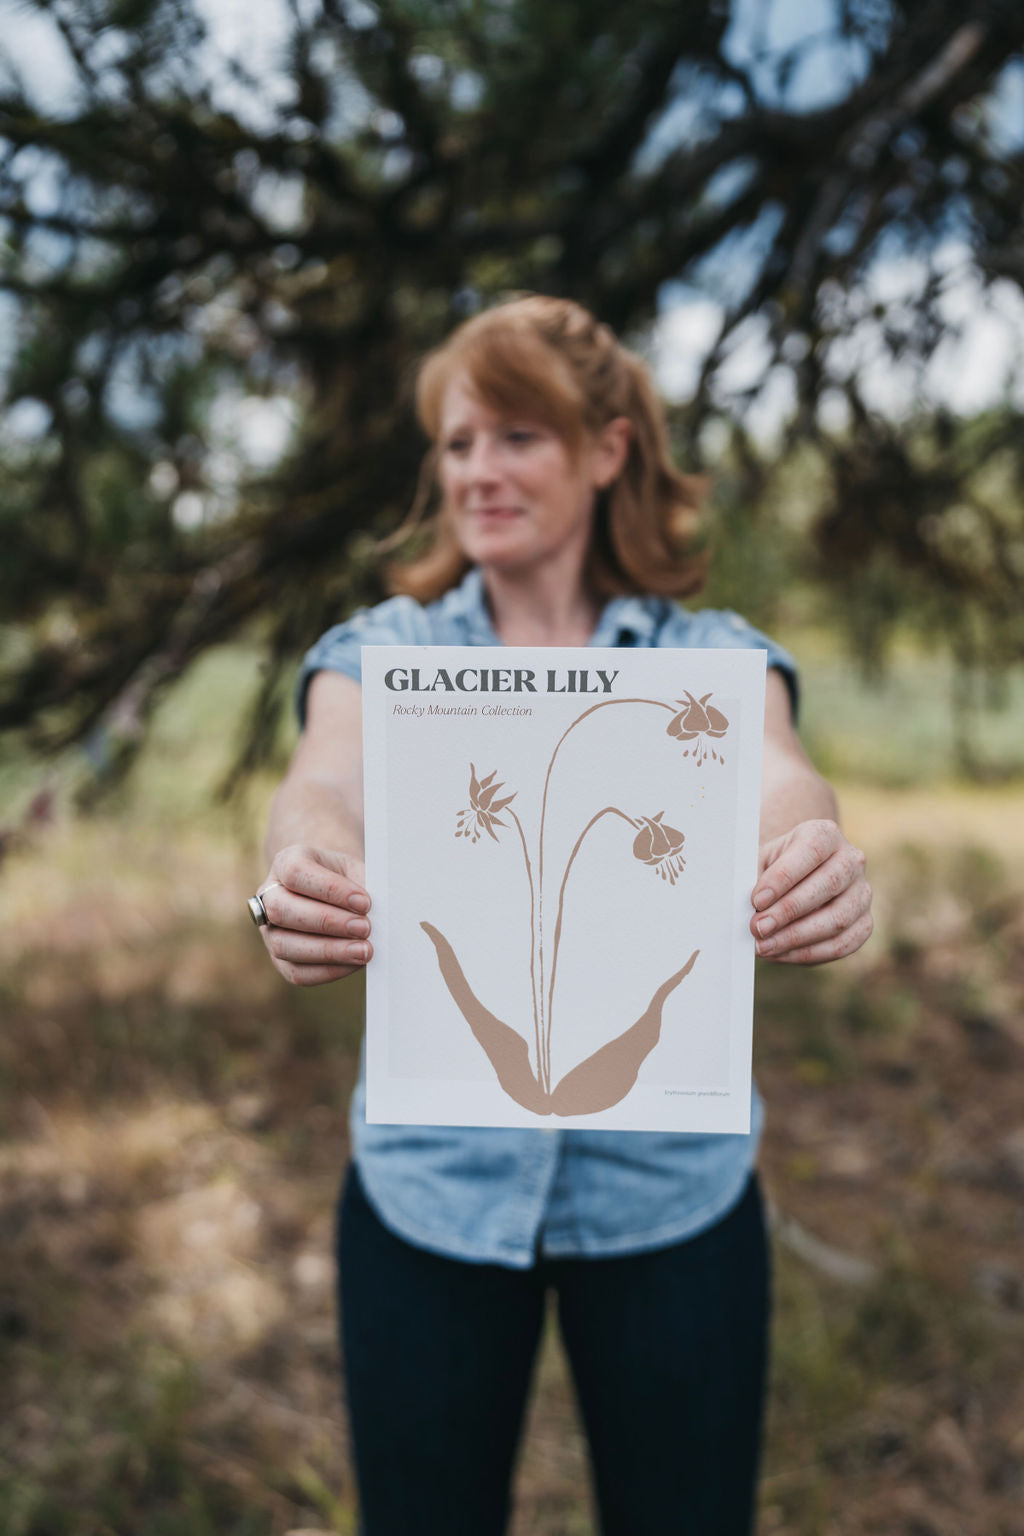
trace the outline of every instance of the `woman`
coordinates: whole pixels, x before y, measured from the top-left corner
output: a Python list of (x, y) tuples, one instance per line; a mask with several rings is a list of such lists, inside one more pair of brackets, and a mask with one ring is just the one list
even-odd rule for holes
[[(548, 1290), (552, 1289), (591, 1447), (602, 1530), (609, 1536), (662, 1536), (682, 1528), (706, 1536), (742, 1536), (751, 1529), (763, 1394), (768, 1278), (761, 1205), (753, 1168), (762, 1113), (755, 1093), (751, 1136), (366, 1125), (361, 1085), (351, 1112), (354, 1160), (342, 1199), (339, 1244), (343, 1339), (356, 1465), (367, 1536), (496, 1535), (505, 1529), (512, 1464)], [(808, 762), (793, 727), (794, 668), (790, 657), (732, 613), (687, 614), (667, 599), (696, 590), (702, 572), (691, 550), (695, 512), (690, 484), (671, 465), (662, 415), (643, 365), (585, 311), (570, 302), (530, 296), (495, 308), (462, 325), (425, 363), (418, 385), (419, 414), (433, 445), (426, 469), (441, 493), (428, 552), (397, 576), (404, 593), (328, 632), (305, 658), (300, 687), (305, 729), (271, 811), (262, 934), (277, 970), (295, 985), (319, 985), (353, 973), (372, 957), (370, 903), (362, 861), (359, 646), (376, 643), (766, 647), (768, 663), (759, 873), (750, 925), (759, 954), (788, 965), (824, 962), (856, 950), (872, 931), (863, 858), (838, 829), (834, 795)], [(610, 904), (605, 943), (615, 946), (615, 908)]]

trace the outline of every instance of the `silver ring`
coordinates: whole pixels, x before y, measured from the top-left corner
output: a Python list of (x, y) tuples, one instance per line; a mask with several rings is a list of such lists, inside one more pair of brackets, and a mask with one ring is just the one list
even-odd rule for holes
[(268, 926), (270, 921), (261, 896), (258, 892), (247, 900), (247, 906), (251, 917), (257, 928)]

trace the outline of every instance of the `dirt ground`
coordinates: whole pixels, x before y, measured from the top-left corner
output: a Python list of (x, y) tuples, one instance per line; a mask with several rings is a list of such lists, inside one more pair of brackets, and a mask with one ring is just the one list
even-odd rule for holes
[[(46, 827), (0, 874), (0, 1233), (0, 1536), (265, 1536), (310, 1530), (355, 1531), (355, 1505), (335, 1347), (332, 1246), (334, 1199), (346, 1153), (346, 1108), (359, 1044), (359, 986), (295, 994), (267, 966), (242, 904), (262, 870), (225, 827), (160, 826), (120, 817)], [(777, 1303), (772, 1391), (760, 1529), (771, 1536), (1024, 1536), (1024, 818), (1011, 791), (900, 793), (851, 787), (842, 795), (848, 830), (870, 853), (879, 929), (863, 955), (828, 971), (759, 969), (755, 1068), (769, 1111), (762, 1167), (775, 1218)], [(582, 1536), (592, 1530), (586, 1454), (557, 1340), (543, 1353), (516, 1485), (514, 1536)]]

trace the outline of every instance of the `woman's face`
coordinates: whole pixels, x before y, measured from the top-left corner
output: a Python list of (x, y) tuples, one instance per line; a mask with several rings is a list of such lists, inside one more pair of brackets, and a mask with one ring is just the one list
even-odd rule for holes
[(498, 414), (474, 393), (467, 375), (456, 375), (448, 386), (442, 404), (438, 450), (440, 483), (458, 542), (473, 564), (509, 572), (525, 572), (558, 557), (568, 568), (577, 560), (581, 571), (591, 531), (596, 489), (609, 483), (621, 465), (613, 465), (600, 439), (588, 442), (576, 458), (552, 428), (529, 418), (511, 418)]

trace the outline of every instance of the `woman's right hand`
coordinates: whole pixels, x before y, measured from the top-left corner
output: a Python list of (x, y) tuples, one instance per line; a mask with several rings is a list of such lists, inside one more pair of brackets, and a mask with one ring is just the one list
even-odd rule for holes
[(304, 845), (292, 845), (278, 851), (259, 889), (269, 922), (259, 930), (276, 969), (286, 981), (298, 986), (315, 986), (340, 979), (363, 967), (372, 955), (368, 914), (370, 906), (362, 861), (352, 855)]

